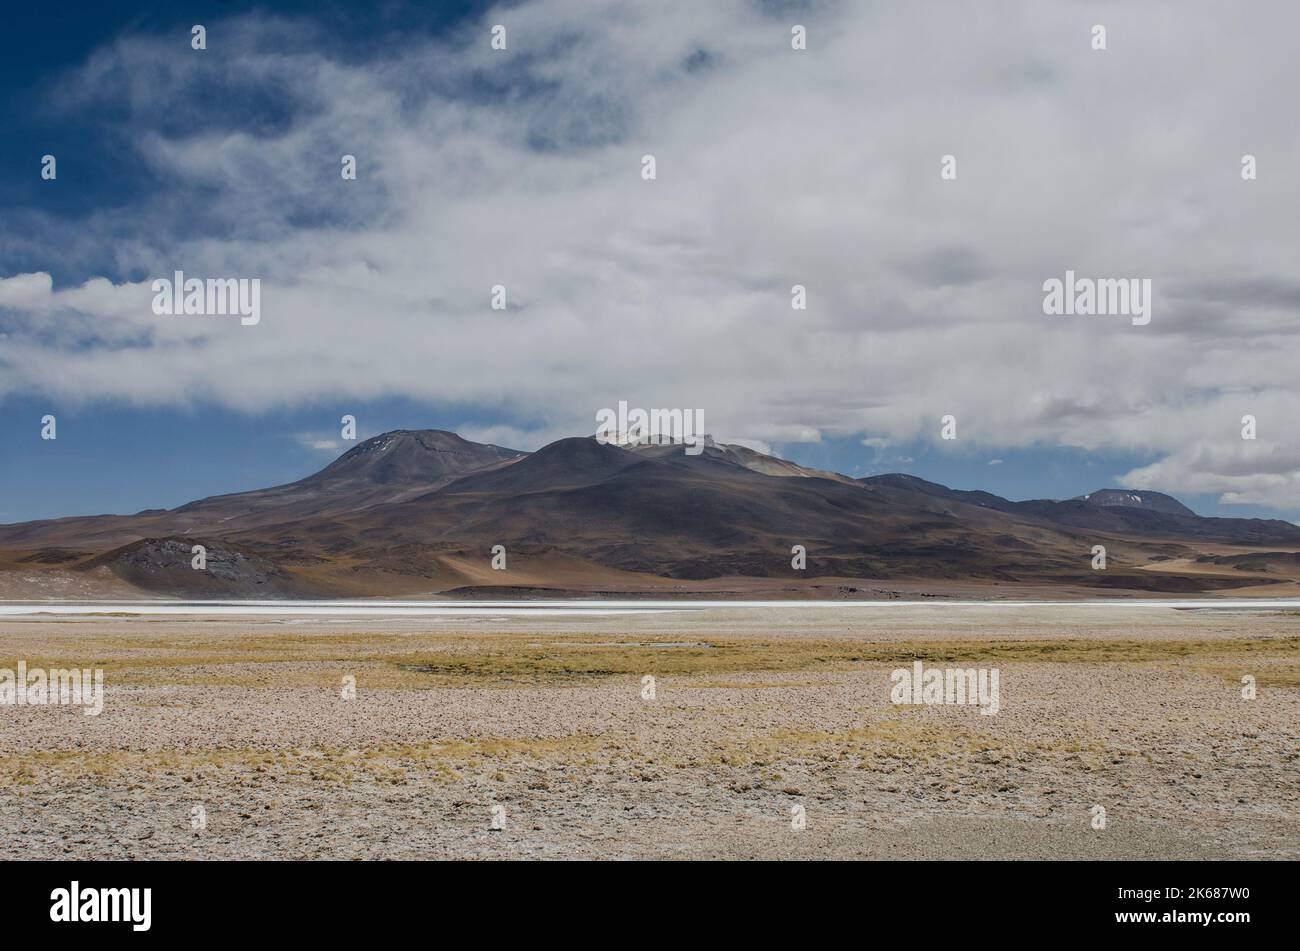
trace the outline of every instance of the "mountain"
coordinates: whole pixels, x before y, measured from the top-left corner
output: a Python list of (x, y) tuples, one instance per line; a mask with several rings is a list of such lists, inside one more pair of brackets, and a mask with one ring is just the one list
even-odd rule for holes
[(887, 474), (859, 480), (862, 484), (895, 486), (938, 497), (1018, 515), (1070, 529), (1119, 534), (1141, 539), (1168, 539), (1240, 545), (1295, 545), (1299, 527), (1283, 520), (1201, 517), (1173, 497), (1158, 492), (1103, 489), (1065, 501), (1047, 500), (1011, 501), (987, 492), (956, 490), (906, 474)]
[(433, 491), (467, 474), (507, 465), (525, 457), (528, 453), (472, 442), (446, 430), (392, 431), (361, 442), (324, 469), (300, 481), (275, 488), (209, 498), (183, 505), (174, 512), (193, 528), (217, 524), (227, 531), (310, 517), (351, 513), (379, 504), (393, 504)]
[(941, 498), (945, 498), (1006, 512), (1013, 511), (1017, 504), (987, 492), (977, 491), (956, 490), (911, 475), (899, 473), (891, 473), (868, 477), (858, 480), (861, 484), (868, 485), (888, 486)]
[(508, 465), (529, 455), (524, 452), (468, 441), (454, 433), (437, 430), (404, 430), (385, 433), (361, 442), (320, 471), (301, 480), (282, 486), (206, 498), (169, 510), (150, 510), (131, 516), (87, 516), (0, 526), (0, 548), (69, 547), (102, 550), (151, 536), (234, 533), (308, 519), (319, 519), (354, 513), (376, 505), (393, 504), (435, 490), (468, 473)]
[(1187, 517), (1195, 517), (1195, 513), (1190, 509), (1172, 497), (1158, 492), (1143, 491), (1139, 492), (1115, 489), (1101, 489), (1072, 500), (1086, 502), (1096, 506), (1134, 508), (1163, 514)]
[[(78, 572), (148, 591), (190, 597), (393, 595), (503, 591), (552, 594), (562, 591), (869, 591), (884, 581), (948, 590), (955, 585), (1187, 592), (1295, 583), (1297, 561), (1280, 549), (1300, 546), (1300, 527), (1276, 520), (1201, 518), (1166, 494), (1105, 489), (1071, 500), (1011, 501), (986, 492), (957, 490), (901, 473), (854, 479), (707, 438), (699, 455), (686, 455), (681, 445), (613, 446), (589, 437), (560, 439), (533, 453), (474, 443), (446, 431), (394, 431), (364, 441), (318, 472), (288, 485), (197, 500), (171, 510), (0, 525), (0, 591), (39, 590), (41, 580)], [(1108, 549), (1108, 570), (1091, 570), (1091, 548), (1100, 543)], [(489, 555), (496, 544), (507, 549), (507, 571), (492, 570)], [(189, 566), (196, 543), (207, 551), (208, 568), (201, 574)], [(806, 571), (791, 569), (792, 547), (806, 549)], [(1262, 549), (1277, 554), (1263, 559), (1239, 558)]]

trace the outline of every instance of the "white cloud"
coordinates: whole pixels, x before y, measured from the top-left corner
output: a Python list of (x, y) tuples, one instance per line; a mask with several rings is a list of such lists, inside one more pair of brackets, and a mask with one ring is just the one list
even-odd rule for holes
[[(791, 51), (788, 20), (736, 1), (601, 8), (578, 0), (544, 0), (487, 14), (511, 23), (511, 53), (492, 54), (480, 28), (439, 44), (414, 40), (367, 64), (315, 52), (290, 23), (251, 18), (230, 21), (223, 57), (163, 57), (159, 38), (131, 38), (98, 53), (61, 91), (57, 106), (71, 113), (113, 102), (163, 188), (123, 217), (93, 218), (71, 242), (59, 228), (32, 235), (55, 264), (106, 248), (120, 272), (263, 278), (262, 324), (152, 316), (147, 285), (97, 280), (55, 291), (46, 273), (0, 279), (0, 390), (174, 405), (203, 399), (258, 413), (325, 399), (399, 396), (499, 414), (492, 441), (532, 449), (553, 435), (591, 432), (596, 409), (626, 398), (632, 405), (703, 407), (711, 431), (768, 443), (851, 436), (876, 449), (937, 437), (939, 416), (957, 414), (962, 448), (999, 450), (1042, 445), (1149, 454), (1158, 460), (1125, 476), (1132, 488), (1220, 492), (1225, 500), (1300, 507), (1300, 473), (1280, 441), (1273, 456), (1236, 456), (1237, 420), (1248, 411), (1276, 441), (1297, 430), (1300, 278), (1293, 242), (1300, 127), (1286, 120), (1300, 71), (1292, 46), (1300, 11), (1279, 2), (1241, 18), (1170, 2), (1107, 8), (1111, 50), (1091, 52), (1086, 23), (1067, 5), (835, 5), (804, 11), (810, 49)], [(1043, 316), (1041, 283), (1070, 269), (1085, 275), (1151, 277), (1156, 291), (1152, 324)], [(292, 121), (257, 133), (205, 123), (194, 97), (228, 83), (299, 104)], [(1260, 180), (1243, 183), (1237, 165), (1245, 151), (1260, 156)], [(359, 181), (338, 178), (338, 155), (358, 156)], [(489, 288), (505, 284), (511, 309), (489, 310)], [(642, 153), (657, 155), (659, 180), (639, 179)], [(958, 180), (940, 181), (940, 156), (957, 155)], [(808, 287), (808, 311), (789, 309), (793, 283)]]
[(1300, 508), (1300, 446), (1238, 439), (1238, 443), (1197, 441), (1153, 464), (1135, 469), (1120, 477), (1120, 484), (1127, 488), (1210, 494), (1218, 494), (1221, 502), (1229, 504), (1238, 503)]
[[(327, 433), (313, 432), (300, 432), (293, 434), (293, 441), (303, 448), (324, 453), (337, 454), (344, 444), (341, 439)], [(359, 436), (359, 440), (366, 438)]]
[(42, 311), (48, 308), (52, 293), (52, 279), (48, 273), (33, 273), (16, 275), (9, 278), (0, 278), (0, 307), (30, 311)]

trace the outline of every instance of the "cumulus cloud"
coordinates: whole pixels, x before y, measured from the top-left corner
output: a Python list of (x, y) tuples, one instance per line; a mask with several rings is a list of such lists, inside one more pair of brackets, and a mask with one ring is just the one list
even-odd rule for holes
[[(163, 56), (166, 38), (127, 37), (100, 51), (51, 94), (50, 108), (71, 117), (105, 113), (159, 184), (124, 214), (92, 217), (76, 236), (37, 221), (30, 238), (53, 263), (95, 257), (110, 262), (75, 287), (55, 289), (47, 272), (0, 279), (0, 391), (171, 405), (205, 401), (259, 413), (327, 398), (407, 397), (499, 416), (492, 441), (533, 449), (540, 437), (591, 431), (600, 406), (702, 407), (716, 437), (771, 443), (850, 437), (877, 448), (938, 439), (940, 416), (956, 415), (961, 446), (976, 451), (1051, 446), (1146, 454), (1158, 460), (1123, 477), (1132, 488), (1220, 492), (1225, 500), (1300, 507), (1300, 467), (1294, 463), (1300, 279), (1294, 248), (1300, 127), (1286, 120), (1300, 72), (1292, 47), (1300, 10), (1277, 2), (1244, 18), (1214, 4), (1109, 4), (1087, 11), (1049, 4), (811, 4), (796, 14), (736, 0), (605, 6), (571, 0), (536, 0), (495, 10), (440, 40), (410, 41), (369, 60), (340, 56), (300, 23), (249, 16), (225, 22), (220, 56)], [(164, 276), (179, 268), (195, 276), (262, 277), (262, 323), (154, 317), (146, 282), (109, 281), (105, 273)], [(1151, 278), (1155, 290), (1152, 323), (1042, 314), (1042, 282), (1070, 269), (1083, 276)], [(1257, 415), (1271, 451), (1241, 447), (1237, 419)], [(241, 103), (270, 100), (283, 112), (249, 129)], [(487, 24), (508, 25), (509, 51), (489, 50)], [(790, 23), (808, 25), (808, 51), (790, 50)], [(1107, 24), (1110, 49), (1090, 50), (1091, 23)], [(1258, 156), (1259, 181), (1240, 179), (1242, 154)], [(357, 156), (358, 181), (338, 176), (343, 153)], [(808, 310), (791, 310), (791, 285), (807, 287)], [(507, 287), (508, 310), (488, 307), (494, 284)], [(644, 153), (656, 155), (658, 180), (640, 179)], [(940, 159), (957, 156), (957, 180), (940, 180)]]
[(1181, 491), (1219, 494), (1223, 502), (1260, 504), (1300, 508), (1300, 446), (1261, 440), (1257, 441), (1240, 440), (1239, 445), (1198, 440), (1150, 465), (1132, 470), (1122, 477), (1122, 485), (1137, 489), (1154, 489), (1175, 484)]

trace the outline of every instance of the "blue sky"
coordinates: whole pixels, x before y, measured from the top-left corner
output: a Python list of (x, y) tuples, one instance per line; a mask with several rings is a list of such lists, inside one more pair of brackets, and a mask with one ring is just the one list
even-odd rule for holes
[[(1281, 3), (1250, 22), (1226, 15), (1209, 31), (1178, 23), (1168, 4), (1103, 6), (1114, 43), (1104, 57), (1087, 49), (1088, 15), (1038, 7), (1011, 21), (955, 6), (936, 19), (875, 5), (672, 4), (617, 13), (566, 0), (514, 4), (144, 3), (15, 7), (0, 41), (0, 521), (159, 507), (300, 478), (331, 460), (341, 414), (356, 415), (363, 437), (396, 428), (443, 428), (520, 449), (594, 429), (595, 411), (613, 405), (701, 407), (714, 434), (856, 476), (895, 471), (1014, 498), (1068, 497), (1110, 485), (1171, 492), (1204, 514), (1300, 518), (1300, 401), (1295, 384), (1300, 287), (1294, 250), (1300, 132), (1281, 118), (1297, 71), (1287, 43), (1297, 16)], [(260, 325), (166, 322), (149, 311), (148, 281), (176, 270), (262, 279), (266, 317)], [(1044, 317), (1040, 282), (1066, 270), (1155, 278), (1157, 311), (1150, 327)], [(1242, 184), (1237, 157), (1260, 153), (1260, 181)], [(934, 172), (951, 150), (962, 172), (946, 189)], [(501, 281), (511, 294), (504, 314), (487, 308), (488, 288)], [(789, 51), (790, 22), (809, 26), (807, 55)], [(1260, 440), (1246, 444), (1237, 433), (1244, 412), (1259, 417)], [(651, 184), (637, 174), (643, 153), (656, 153), (662, 174)], [(958, 415), (959, 440), (937, 439), (941, 414)], [(808, 286), (809, 311), (789, 310), (791, 284)], [(358, 156), (358, 181), (339, 178), (340, 154)], [(509, 50), (490, 50), (488, 28), (507, 25)], [(189, 49), (190, 24), (207, 26), (208, 50)], [(59, 417), (58, 441), (38, 438), (45, 413)], [(57, 155), (58, 180), (40, 180), (43, 154)]]

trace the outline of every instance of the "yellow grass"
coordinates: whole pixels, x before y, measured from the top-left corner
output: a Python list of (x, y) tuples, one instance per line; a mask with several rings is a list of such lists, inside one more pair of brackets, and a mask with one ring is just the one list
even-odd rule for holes
[(1261, 685), (1295, 687), (1300, 679), (1300, 636), (1225, 640), (964, 640), (897, 642), (715, 638), (705, 644), (680, 647), (653, 645), (675, 643), (674, 637), (626, 639), (566, 634), (481, 636), (284, 634), (253, 637), (149, 637), (87, 638), (35, 657), (25, 656), (29, 667), (103, 667), (108, 685), (175, 685), (337, 689), (344, 674), (353, 674), (366, 689), (416, 689), (450, 687), (566, 686), (623, 676), (695, 677), (699, 687), (724, 688), (738, 685), (717, 678), (733, 675), (761, 675), (747, 686), (787, 687), (816, 681), (761, 680), (763, 674), (815, 673), (911, 664), (914, 660), (952, 666), (989, 666), (1020, 663), (1105, 663), (1181, 665), (1189, 670), (1237, 679), (1244, 673), (1255, 673)]

